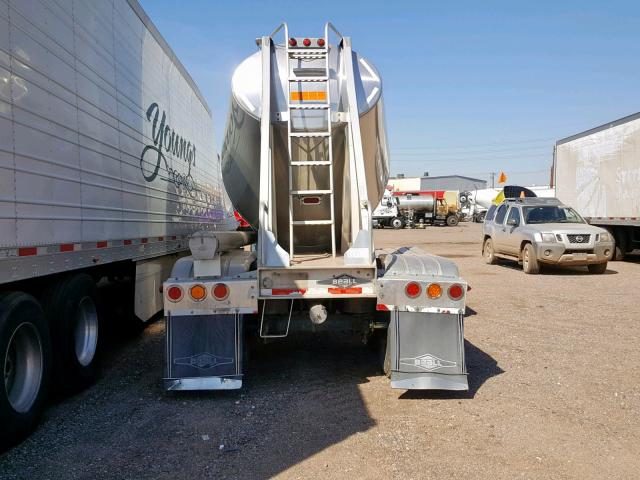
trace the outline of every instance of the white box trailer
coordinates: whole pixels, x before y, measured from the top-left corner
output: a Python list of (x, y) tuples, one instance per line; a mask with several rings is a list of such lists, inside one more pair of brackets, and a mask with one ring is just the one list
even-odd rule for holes
[(187, 237), (196, 230), (223, 229), (232, 225), (224, 206), (219, 157), (215, 151), (211, 112), (195, 84), (136, 0), (90, 1), (0, 0), (0, 356), (5, 380), (0, 392), (0, 445), (16, 441), (33, 427), (41, 411), (49, 380), (74, 384), (90, 380), (94, 375), (100, 338), (97, 282), (105, 277), (135, 277), (135, 314), (144, 322), (162, 309), (161, 286), (176, 259), (187, 249)]
[(562, 201), (572, 206), (592, 224), (608, 229), (615, 238), (616, 246), (614, 259), (621, 260), (627, 253), (640, 248), (640, 112), (558, 141), (555, 148), (554, 163), (556, 196)]

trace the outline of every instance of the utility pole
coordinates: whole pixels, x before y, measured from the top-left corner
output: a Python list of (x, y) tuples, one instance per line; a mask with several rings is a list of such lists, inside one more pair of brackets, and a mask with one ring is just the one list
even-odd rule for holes
[(495, 176), (496, 172), (490, 172), (491, 186), (491, 188), (495, 188)]

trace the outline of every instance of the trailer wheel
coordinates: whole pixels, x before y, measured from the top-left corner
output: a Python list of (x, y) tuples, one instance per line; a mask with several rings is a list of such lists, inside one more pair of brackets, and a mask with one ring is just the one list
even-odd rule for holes
[(459, 223), (459, 219), (457, 215), (451, 215), (446, 218), (446, 224), (451, 227), (457, 226)]
[(0, 361), (3, 366), (3, 382), (0, 391), (0, 451), (22, 440), (35, 428), (41, 416), (47, 396), (51, 365), (49, 329), (41, 307), (35, 298), (25, 293), (13, 292), (0, 295)]
[(485, 211), (478, 213), (475, 218), (475, 222), (478, 223), (483, 223), (485, 219), (486, 215), (487, 212)]
[(626, 231), (623, 229), (608, 229), (609, 233), (613, 236), (614, 240), (614, 245), (613, 256), (612, 260), (617, 261), (622, 261), (625, 259), (628, 247)]
[(45, 311), (51, 323), (52, 337), (56, 348), (54, 352), (54, 375), (57, 387), (63, 390), (70, 390), (90, 384), (98, 376), (98, 354), (100, 326), (100, 320), (97, 288), (92, 278), (86, 274), (76, 274), (65, 279), (51, 288), (45, 295)]
[(391, 221), (391, 226), (395, 229), (400, 229), (404, 227), (404, 220), (398, 217), (394, 217)]

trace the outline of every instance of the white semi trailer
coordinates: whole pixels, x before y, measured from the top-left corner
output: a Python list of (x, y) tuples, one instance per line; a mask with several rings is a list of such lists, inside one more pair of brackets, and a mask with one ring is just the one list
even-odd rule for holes
[[(244, 371), (242, 363), (245, 335), (267, 340), (282, 338), (297, 329), (321, 330), (327, 328), (360, 332), (364, 340), (381, 343), (385, 369), (394, 388), (467, 390), (468, 386), (464, 358), (463, 323), (467, 286), (454, 263), (410, 247), (381, 251), (374, 248), (372, 211), (381, 199), (388, 179), (388, 154), (380, 74), (369, 60), (352, 50), (351, 38), (343, 36), (329, 23), (320, 37), (290, 37), (287, 25), (282, 23), (271, 35), (258, 38), (259, 51), (242, 62), (233, 74), (231, 106), (222, 150), (223, 180), (234, 206), (256, 231), (257, 239), (247, 232), (226, 233), (202, 232), (190, 238), (192, 256), (179, 259), (164, 286), (167, 323), (167, 388), (176, 390), (241, 388)], [(284, 33), (284, 41), (277, 43), (273, 36)]]
[(592, 224), (605, 228), (613, 234), (616, 246), (614, 259), (622, 260), (627, 253), (640, 247), (640, 112), (558, 141), (555, 148), (554, 165), (556, 196), (563, 202), (572, 206)]
[(135, 0), (91, 1), (0, 0), (0, 363), (3, 367), (3, 382), (0, 386), (0, 447), (19, 440), (34, 427), (42, 410), (50, 383), (70, 385), (85, 384), (95, 376), (101, 341), (102, 322), (98, 281), (128, 277), (134, 280), (130, 306), (140, 320), (146, 321), (163, 308), (160, 288), (176, 259), (185, 252), (190, 234), (203, 229), (223, 229), (227, 224), (227, 212), (223, 209), (220, 165), (215, 150), (211, 113), (193, 81)]

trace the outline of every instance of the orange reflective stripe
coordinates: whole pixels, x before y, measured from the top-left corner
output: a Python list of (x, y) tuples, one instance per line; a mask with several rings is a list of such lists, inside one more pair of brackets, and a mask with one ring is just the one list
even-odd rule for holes
[(290, 94), (290, 99), (293, 101), (326, 101), (326, 91), (291, 91)]

